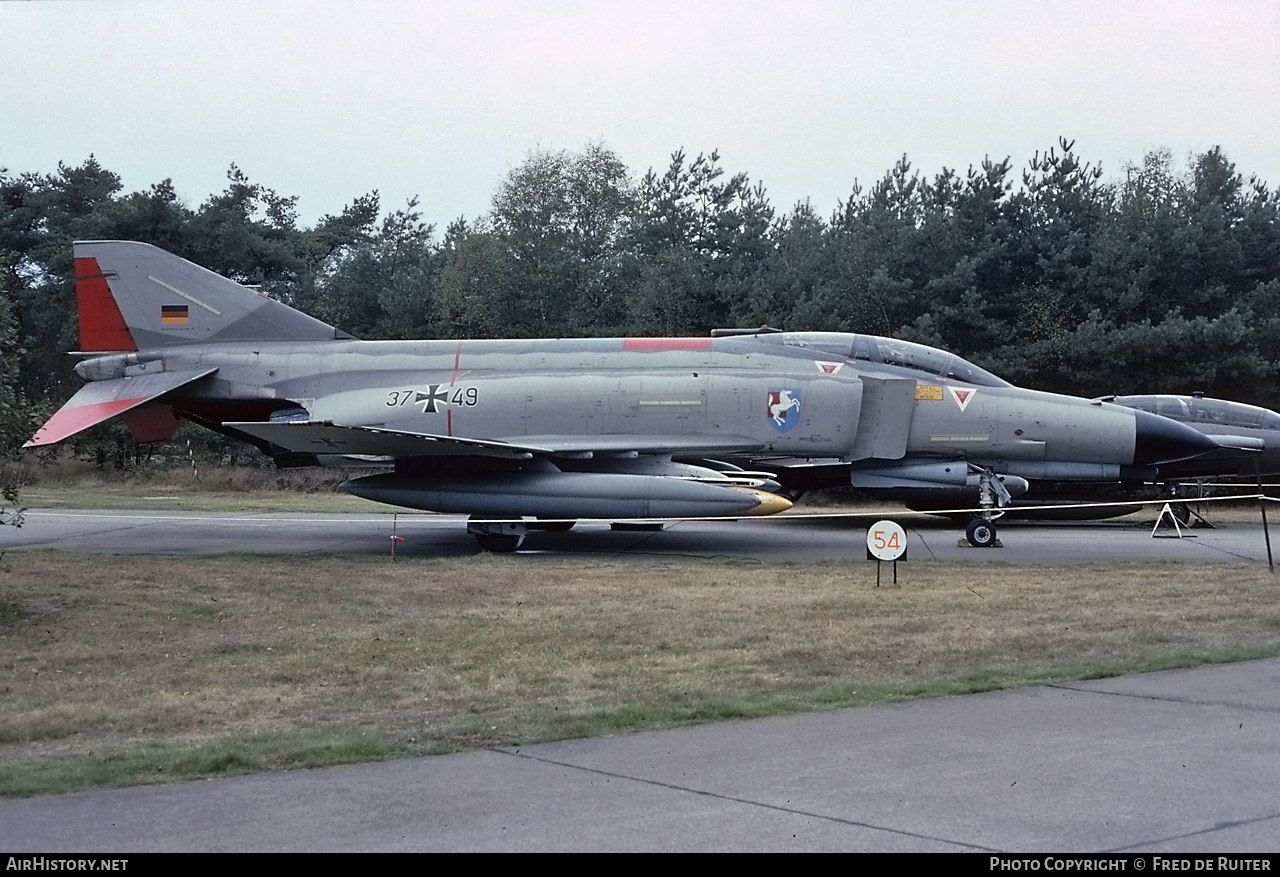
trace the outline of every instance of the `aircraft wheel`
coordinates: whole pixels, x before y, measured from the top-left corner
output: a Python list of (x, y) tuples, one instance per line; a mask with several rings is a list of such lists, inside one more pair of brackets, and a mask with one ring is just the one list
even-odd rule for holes
[(575, 525), (577, 521), (550, 521), (546, 522), (538, 521), (527, 524), (528, 529), (549, 532), (566, 532), (572, 529)]
[(968, 523), (966, 530), (966, 536), (971, 546), (983, 548), (993, 546), (996, 540), (996, 527), (992, 522), (981, 518), (976, 518)]
[(477, 542), (482, 550), (497, 553), (511, 553), (516, 551), (523, 541), (523, 535), (507, 534), (474, 534)]
[(1171, 504), (1171, 513), (1181, 526), (1186, 526), (1190, 524), (1192, 517), (1191, 510), (1187, 503), (1178, 502)]

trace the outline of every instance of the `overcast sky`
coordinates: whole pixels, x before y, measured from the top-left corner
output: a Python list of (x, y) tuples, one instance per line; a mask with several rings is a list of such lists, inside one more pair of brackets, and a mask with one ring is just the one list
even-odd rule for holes
[(0, 5), (0, 168), (51, 173), (59, 161), (77, 165), (92, 153), (132, 191), (169, 177), (191, 207), (224, 188), (229, 164), (283, 195), (298, 195), (305, 225), (375, 188), (390, 209), (417, 195), (426, 218), (439, 224), (486, 211), (499, 181), (535, 147), (576, 150), (600, 140), (637, 174), (666, 166), (672, 151), (721, 152), (723, 167), (761, 182), (779, 211), (807, 198), (825, 216), (855, 183), (874, 183), (904, 153), (926, 174), (1011, 155), (1017, 167), (1065, 134), (1111, 178), (1153, 148), (1168, 147), (1179, 160), (1219, 143), (1240, 172), (1280, 185), (1280, 4), (1272, 0), (1205, 2), (954, 2), (805, 2), (623, 2), (480, 0), (461, 2), (194, 2), (21, 0)]

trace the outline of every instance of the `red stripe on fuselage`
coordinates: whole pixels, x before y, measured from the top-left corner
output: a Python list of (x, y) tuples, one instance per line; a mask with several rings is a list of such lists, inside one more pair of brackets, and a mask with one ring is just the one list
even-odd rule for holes
[(640, 337), (636, 338), (624, 338), (623, 350), (668, 350), (711, 349), (711, 338), (673, 338), (651, 337)]
[[(462, 342), (458, 341), (455, 353), (455, 363), (450, 385), (451, 389), (455, 384), (459, 373)], [(446, 410), (447, 435), (452, 437), (452, 407), (447, 405)]]
[(114, 351), (134, 351), (138, 349), (127, 326), (96, 259), (92, 257), (75, 258), (76, 288), (81, 350), (97, 352)]
[(145, 401), (147, 397), (108, 401), (58, 410), (38, 431), (28, 444), (32, 446), (42, 446), (56, 443)]

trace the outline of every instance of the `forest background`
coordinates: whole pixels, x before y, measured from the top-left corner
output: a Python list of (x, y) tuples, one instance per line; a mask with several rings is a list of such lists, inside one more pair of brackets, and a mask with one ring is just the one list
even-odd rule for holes
[[(355, 198), (339, 213), (300, 227), (294, 197), (281, 195), (230, 167), (227, 188), (193, 209), (178, 197), (171, 179), (125, 194), (119, 176), (90, 158), (52, 173), (0, 171), (0, 456), (12, 461), (38, 424), (79, 387), (66, 351), (78, 349), (71, 242), (98, 239), (138, 240), (157, 245), (361, 337), (370, 339), (704, 335), (714, 328), (755, 326), (892, 335), (951, 350), (1021, 386), (1080, 395), (1194, 391), (1274, 408), (1280, 398), (1280, 195), (1254, 175), (1246, 180), (1219, 147), (1181, 161), (1158, 149), (1109, 178), (1065, 140), (1016, 166), (1009, 158), (923, 176), (905, 156), (870, 187), (858, 186), (825, 218), (805, 202), (781, 212), (770, 203), (764, 185), (725, 169), (718, 154), (673, 153), (669, 167), (636, 177), (605, 144), (589, 144), (580, 151), (533, 151), (499, 183), (487, 214), (457, 219), (441, 232), (423, 220), (417, 201), (386, 212), (376, 191)], [(72, 451), (105, 466), (128, 468), (148, 457), (123, 428), (109, 423), (77, 437)], [(214, 455), (256, 454), (199, 430), (197, 442)], [(20, 478), (11, 466), (0, 482), (12, 506)]]

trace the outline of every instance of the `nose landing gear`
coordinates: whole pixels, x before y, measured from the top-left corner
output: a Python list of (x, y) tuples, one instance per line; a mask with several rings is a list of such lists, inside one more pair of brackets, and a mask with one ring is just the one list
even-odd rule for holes
[(995, 519), (1003, 514), (1002, 508), (1009, 503), (1012, 498), (1008, 490), (1000, 479), (992, 470), (973, 466), (979, 477), (979, 505), (983, 510), (969, 522), (966, 528), (966, 537), (971, 546), (982, 548), (996, 547), (998, 543)]
[(966, 530), (966, 537), (971, 546), (980, 548), (993, 547), (996, 541), (997, 531), (993, 521), (980, 517), (976, 517), (968, 523)]

